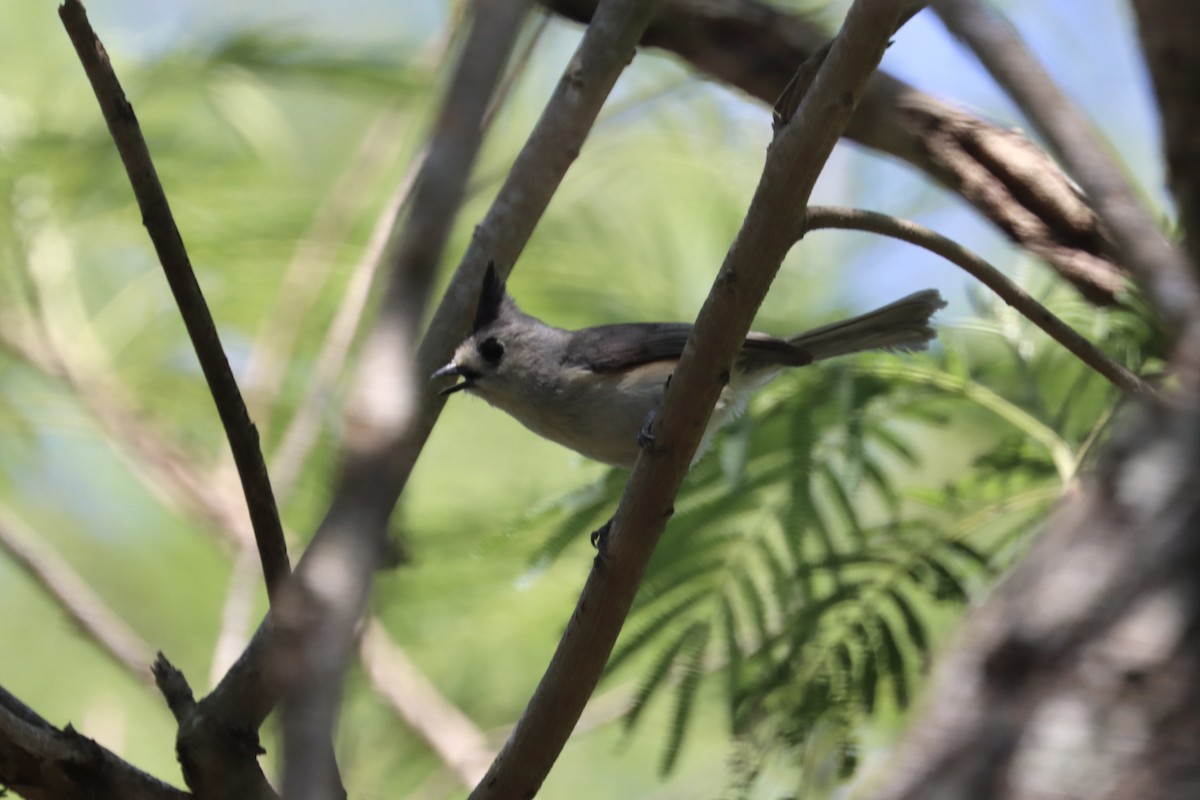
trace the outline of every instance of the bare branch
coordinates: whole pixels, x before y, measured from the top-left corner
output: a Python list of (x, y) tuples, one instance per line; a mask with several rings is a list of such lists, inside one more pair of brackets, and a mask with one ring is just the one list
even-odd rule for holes
[(91, 27), (80, 0), (66, 0), (59, 9), (60, 17), (88, 76), (129, 177), (146, 226), (196, 352), (235, 459), (253, 527), (269, 595), (273, 598), (291, 572), (282, 528), (256, 432), (222, 348), (218, 334), (201, 291), (133, 111), (111, 67), (106, 51)]
[[(473, 238), (418, 350), (418, 372), (425, 376), (446, 361), (467, 330), (477, 297), (479, 282), (489, 258), (507, 275), (553, 194), (580, 149), (604, 101), (628, 59), (647, 17), (652, 11), (652, 4), (628, 0), (608, 4), (585, 34), (572, 61)], [(275, 636), (274, 623), (268, 618), (218, 687), (200, 703), (218, 718), (234, 719), (247, 726), (260, 725), (278, 701), (278, 687), (265, 663)], [(444, 402), (422, 383), (420, 420), (394, 452), (387, 473), (371, 475), (378, 490), (397, 497), (430, 433)]]
[(483, 777), (495, 753), (478, 727), (456, 707), (445, 700), (438, 689), (414, 665), (403, 650), (392, 642), (379, 619), (372, 618), (367, 621), (361, 637), (360, 650), (363, 667), (376, 692), (383, 696), (411, 728), (425, 740), (464, 786), (472, 787)]
[[(289, 492), (316, 437), (325, 400), (339, 375), (359, 324), (372, 280), (383, 258), (386, 245), (392, 238), (400, 221), (400, 212), (406, 206), (417, 175), (423, 166), (429, 150), (426, 146), (414, 159), (401, 179), (390, 202), (381, 214), (352, 276), (316, 361), (308, 388), (272, 460), (276, 489), (282, 498)], [(517, 78), (527, 65), (535, 46), (546, 26), (548, 18), (543, 17), (496, 91), (481, 122), (481, 134), (486, 134), (496, 113), (513, 88)], [(446, 36), (446, 44), (453, 37)]]
[(598, 558), (553, 658), (517, 726), (482, 783), (472, 793), (473, 800), (534, 796), (552, 766), (596, 685), (636, 593), (650, 557), (674, 509), (672, 505), (736, 355), (782, 261), (794, 241), (792, 221), (801, 213), (818, 175), (853, 112), (904, 12), (904, 3), (862, 0), (852, 5), (844, 25), (792, 121), (781, 128), (768, 152), (762, 178), (746, 217), (702, 309), (651, 431), (653, 441), (639, 457), (608, 533), (607, 556)]
[(1200, 95), (1200, 66), (1196, 44), (1200, 39), (1200, 6), (1194, 3), (1176, 3), (1169, 0), (1135, 0), (1132, 4), (1137, 16), (1142, 49), (1154, 83), (1159, 105), (1170, 185), (1180, 213), (1185, 245), (1190, 253), (1194, 270), (1200, 263), (1200, 136), (1200, 104), (1196, 100)]
[(364, 250), (354, 268), (337, 310), (318, 353), (308, 385), (272, 459), (272, 473), (275, 477), (275, 485), (280, 497), (288, 496), (317, 437), (322, 413), (326, 410), (329, 397), (345, 365), (347, 355), (358, 331), (374, 280), (383, 262), (387, 246), (395, 233), (403, 210), (407, 207), (416, 178), (423, 166), (428, 151), (426, 147), (410, 163), (388, 202), (377, 219)]
[[(844, 136), (863, 145), (905, 161), (964, 198), (1020, 246), (1041, 257), (1093, 303), (1109, 306), (1124, 289), (1123, 269), (1111, 259), (1111, 248), (1095, 215), (1055, 163), (1019, 133), (999, 128), (922, 92), (882, 71), (875, 73)], [(643, 39), (642, 46), (659, 48), (680, 56), (695, 68), (768, 104), (774, 104), (795, 72), (797, 66), (829, 43), (827, 33), (797, 14), (759, 0), (663, 0)], [(540, 0), (541, 4), (560, 15), (580, 21), (590, 19), (598, 0)]]
[(214, 686), (236, 660), (245, 646), (256, 618), (254, 598), (257, 585), (257, 558), (252, 548), (245, 546), (236, 552), (230, 572), (221, 613), (220, 623), (214, 643), (210, 664), (208, 686)]
[[(405, 116), (395, 109), (387, 109), (378, 115), (361, 139), (349, 165), (338, 178), (316, 214), (309, 230), (303, 235), (286, 269), (272, 306), (265, 317), (244, 368), (242, 379), (246, 394), (260, 419), (260, 435), (265, 437), (292, 352), (313, 304), (325, 292), (335, 264), (334, 253), (371, 195), (362, 188), (395, 158), (403, 137), (398, 134)], [(272, 471), (277, 496), (284, 496), (278, 476)]]
[(195, 700), (191, 688), (183, 674), (159, 652), (153, 667), (155, 681), (178, 725), (177, 753), (185, 780), (198, 798), (244, 798), (248, 800), (278, 800), (278, 796), (265, 777), (256, 759), (263, 753), (256, 730), (242, 731), (240, 736), (230, 727), (212, 725)]
[(825, 228), (850, 229), (877, 233), (914, 244), (940, 256), (960, 267), (996, 293), (1001, 298), (1083, 362), (1124, 392), (1153, 394), (1154, 390), (1139, 377), (1111, 358), (994, 267), (958, 243), (915, 223), (878, 213), (855, 209), (826, 207), (811, 207), (807, 210), (801, 235), (808, 231)]
[(1190, 319), (1200, 314), (1200, 290), (1183, 256), (1168, 241), (1141, 204), (1088, 121), (1061, 92), (1008, 23), (977, 0), (936, 0), (932, 5), (951, 33), (965, 42), (1055, 150), (1092, 201), (1114, 239), (1122, 262), (1130, 269), (1165, 322), (1176, 331), (1182, 330)]
[(27, 800), (185, 800), (192, 796), (138, 770), (92, 740), (78, 733), (68, 725), (63, 731), (56, 728), (0, 687), (0, 786), (18, 793)]
[(284, 794), (289, 798), (323, 798), (343, 795), (331, 741), (341, 697), (341, 678), (353, 652), (355, 629), (364, 612), (374, 570), (385, 547), (388, 521), (403, 482), (393, 478), (395, 460), (412, 428), (419, 424), (418, 399), (427, 373), (415, 369), (414, 346), (433, 280), (483, 137), (482, 120), (509, 56), (527, 8), (526, 0), (501, 0), (475, 6), (471, 26), (416, 182), (411, 213), (388, 261), (390, 274), (379, 315), (365, 345), (360, 369), (346, 409), (347, 431), (343, 451), (344, 462), (330, 506), (277, 618), (282, 634), (275, 655), (288, 690), (284, 707)]
[(127, 624), (53, 549), (19, 520), (12, 510), (0, 505), (0, 549), (5, 552), (37, 582), (46, 593), (78, 626), (101, 649), (139, 681), (149, 683), (152, 678), (150, 667), (154, 651)]

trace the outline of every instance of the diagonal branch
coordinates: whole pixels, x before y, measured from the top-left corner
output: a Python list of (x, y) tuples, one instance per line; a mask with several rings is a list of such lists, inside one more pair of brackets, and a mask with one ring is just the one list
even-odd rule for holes
[(1131, 270), (1167, 324), (1176, 331), (1183, 329), (1189, 319), (1200, 314), (1200, 292), (1181, 253), (1171, 245), (1137, 198), (1129, 184), (1082, 113), (1064, 96), (1008, 23), (977, 0), (939, 0), (932, 5), (951, 33), (966, 43), (1056, 151), (1095, 206), (1113, 238), (1122, 262)]
[(75, 571), (63, 558), (30, 529), (8, 508), (0, 505), (0, 548), (28, 573), (93, 642), (138, 680), (148, 684), (151, 680), (150, 665), (154, 656), (153, 650)]
[[(325, 291), (334, 270), (336, 250), (370, 198), (362, 187), (386, 165), (396, 158), (403, 116), (397, 108), (387, 108), (374, 119), (360, 141), (350, 163), (339, 176), (318, 210), (308, 231), (303, 234), (284, 272), (284, 276), (252, 346), (242, 373), (245, 392), (260, 418), (261, 435), (267, 437), (268, 423), (274, 415), (287, 368), (312, 307)], [(278, 477), (272, 469), (277, 496), (285, 496)]]
[(60, 731), (0, 686), (0, 786), (15, 791), (28, 800), (185, 800), (192, 796), (138, 770), (105, 748), (68, 726)]
[(394, 464), (411, 429), (419, 424), (418, 402), (425, 373), (415, 368), (414, 347), (438, 265), (483, 139), (483, 120), (527, 12), (526, 0), (500, 0), (475, 6), (473, 19), (417, 178), (409, 218), (388, 257), (389, 277), (378, 317), (369, 335), (347, 407), (343, 462), (329, 509), (276, 616), (282, 635), (273, 655), (286, 688), (284, 709), (284, 794), (289, 798), (323, 798), (343, 795), (331, 742), (341, 699), (341, 679), (353, 653), (356, 628), (365, 610), (373, 575), (386, 544), (388, 521), (404, 482), (394, 479)]
[(290, 572), (283, 531), (256, 432), (222, 348), (218, 334), (197, 281), (135, 115), (79, 0), (66, 0), (58, 11), (95, 93), (129, 177), (146, 226), (196, 352), (234, 456), (258, 546), (268, 593), (273, 599)]
[[(325, 399), (340, 375), (345, 358), (359, 326), (372, 282), (385, 254), (385, 248), (395, 235), (401, 220), (401, 212), (407, 205), (416, 178), (423, 166), (429, 151), (425, 146), (414, 159), (379, 217), (352, 275), (316, 360), (307, 390), (284, 434), (272, 460), (272, 470), (278, 495), (287, 496), (318, 433), (321, 413), (325, 406)], [(543, 18), (532, 33), (497, 89), (481, 122), (481, 133), (485, 135), (497, 112), (511, 92), (517, 79), (526, 68), (548, 20)], [(446, 45), (455, 36), (450, 32), (445, 39)]]
[(1200, 6), (1194, 3), (1182, 4), (1166, 0), (1134, 0), (1132, 6), (1137, 16), (1139, 39), (1153, 82), (1162, 120), (1162, 135), (1172, 194), (1177, 204), (1184, 234), (1182, 238), (1191, 256), (1193, 269), (1200, 269), (1200, 138), (1195, 134), (1200, 128), (1200, 104), (1195, 102), (1200, 95), (1200, 52), (1195, 44), (1200, 40)]
[[(1111, 305), (1124, 289), (1124, 270), (1113, 259), (1111, 247), (1096, 215), (1055, 163), (1019, 133), (995, 126), (927, 94), (882, 71), (874, 74), (844, 136), (869, 148), (902, 160), (958, 194), (1017, 244), (1040, 257), (1096, 305)], [(827, 33), (795, 12), (758, 0), (663, 0), (641, 43), (675, 54), (697, 69), (772, 106), (793, 76), (795, 65), (818, 53), (829, 42)], [(584, 22), (593, 14), (598, 0), (539, 0), (557, 15)]]
[(958, 266), (992, 290), (1002, 299), (1088, 366), (1104, 377), (1120, 390), (1133, 394), (1153, 394), (1154, 390), (1139, 377), (1114, 360), (990, 264), (963, 246), (918, 224), (886, 215), (857, 209), (826, 207), (809, 207), (804, 221), (802, 236), (805, 232), (825, 228), (851, 229), (876, 233), (914, 244), (940, 256)]
[(272, 472), (277, 492), (283, 499), (289, 495), (318, 436), (321, 420), (333, 388), (341, 374), (349, 351), (361, 324), (372, 286), (383, 262), (387, 245), (395, 232), (403, 210), (407, 207), (415, 180), (424, 163), (427, 150), (423, 150), (408, 167), (376, 221), (366, 245), (347, 282), (340, 304), (327, 330), (305, 391), (272, 457)]
[[(506, 276), (572, 162), (577, 156), (599, 110), (625, 64), (652, 9), (638, 0), (610, 0), (585, 34), (574, 57), (473, 238), (418, 350), (417, 365), (421, 374), (428, 374), (446, 361), (467, 330), (477, 300), (479, 283), (488, 259), (494, 256), (497, 266)], [(258, 727), (278, 701), (278, 685), (266, 666), (276, 633), (273, 621), (268, 616), (246, 650), (201, 706), (217, 718), (233, 720), (245, 727)], [(396, 450), (387, 477), (373, 476), (379, 484), (395, 482), (388, 492), (397, 494), (402, 489), (444, 403), (423, 383), (419, 421)]]
[(360, 652), (364, 671), (378, 693), (382, 695), (411, 728), (424, 739), (464, 787), (474, 786), (483, 776), (495, 753), (480, 729), (456, 707), (445, 701), (438, 690), (415, 666), (404, 651), (391, 641), (382, 623), (376, 618), (369, 618), (364, 627), (360, 644)]
[(843, 27), (792, 120), (785, 120), (769, 149), (762, 177), (741, 229), (722, 265), (668, 387), (661, 409), (651, 429), (651, 443), (639, 457), (608, 532), (607, 556), (598, 557), (552, 660), (517, 725), (486, 777), (471, 795), (473, 800), (534, 796), (555, 761), (597, 683), (634, 598), (651, 555), (673, 511), (673, 502), (754, 316), (794, 239), (792, 221), (802, 213), (817, 177), (849, 119), (902, 16), (905, 3), (861, 0), (852, 5)]

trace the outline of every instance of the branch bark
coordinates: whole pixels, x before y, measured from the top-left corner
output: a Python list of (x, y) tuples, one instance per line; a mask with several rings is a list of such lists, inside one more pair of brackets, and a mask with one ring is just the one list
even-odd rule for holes
[[(1010, 800), (1052, 797), (1072, 800), (1165, 800), (1195, 796), (1200, 783), (1200, 601), (1196, 579), (1200, 566), (1200, 385), (1196, 375), (1200, 317), (1188, 309), (1198, 292), (1196, 269), (1169, 252), (1158, 261), (1163, 245), (1157, 231), (1151, 231), (1142, 274), (1153, 283), (1148, 297), (1162, 315), (1183, 327), (1169, 368), (1177, 380), (1174, 390), (1142, 399), (1110, 443), (1095, 472), (1068, 495), (1022, 563), (965, 622), (958, 642), (942, 659), (928, 693), (928, 706), (886, 770), (887, 780), (870, 796), (880, 800), (968, 797)], [(1143, 41), (1179, 42), (1180, 31), (1191, 31), (1186, 56), (1151, 75), (1171, 85), (1158, 88), (1166, 130), (1186, 119), (1200, 119), (1200, 94), (1177, 91), (1189, 63), (1196, 63), (1195, 44), (1200, 38), (1200, 12), (1188, 5), (1157, 6), (1149, 1), (1140, 6)], [(1077, 121), (1052, 98), (1037, 99), (1044, 90), (1021, 53), (1014, 54), (1009, 32), (974, 8), (948, 8), (948, 16), (980, 39), (980, 47), (1019, 83), (1063, 131), (1062, 148), (1089, 147), (1072, 136)], [(1183, 198), (1200, 196), (1200, 171), (1185, 159), (1171, 162), (1171, 182)], [(1200, 221), (1183, 211), (1187, 239), (1194, 243)], [(1096, 155), (1085, 150), (1071, 155), (1083, 165)], [(1125, 208), (1123, 223), (1136, 222), (1136, 212)], [(1172, 298), (1165, 287), (1178, 284), (1183, 294)], [(1103, 166), (1093, 180), (1105, 182)], [(1176, 131), (1188, 140), (1195, 131)]]
[(1200, 313), (1200, 296), (1182, 254), (1171, 245), (1140, 202), (1086, 119), (1061, 92), (1008, 23), (977, 0), (937, 0), (932, 5), (951, 33), (966, 43), (1056, 151), (1094, 204), (1114, 240), (1122, 263), (1129, 268), (1166, 323), (1176, 332), (1183, 330), (1189, 319)]
[(0, 686), (0, 786), (19, 793), (27, 800), (185, 800), (192, 796), (136, 769), (111, 752), (68, 726), (60, 731)]
[[(1086, 298), (1097, 305), (1113, 305), (1125, 288), (1124, 270), (1114, 259), (1112, 247), (1097, 217), (1057, 165), (1019, 133), (994, 126), (880, 71), (872, 78), (844, 137), (880, 152), (903, 160), (966, 200), (1017, 244), (1043, 259)], [(642, 40), (643, 46), (661, 49), (681, 57), (695, 68), (772, 106), (800, 64), (828, 43), (827, 34), (801, 16), (757, 0), (664, 0)], [(557, 14), (580, 22), (591, 18), (597, 0), (540, 0), (542, 5)]]
[(1142, 48), (1153, 81), (1162, 117), (1162, 134), (1171, 189), (1178, 206), (1183, 229), (1186, 233), (1184, 241), (1191, 257), (1193, 271), (1200, 265), (1200, 104), (1195, 101), (1200, 95), (1200, 52), (1196, 49), (1200, 38), (1200, 8), (1194, 3), (1179, 4), (1165, 0), (1133, 0)]
[(403, 483), (393, 478), (396, 453), (419, 420), (418, 401), (426, 374), (415, 367), (414, 346), (437, 268), (483, 138), (483, 120), (528, 8), (525, 0), (498, 0), (474, 5), (474, 16), (415, 186), (412, 211), (396, 244), (388, 255), (389, 277), (379, 314), (368, 337), (346, 412), (347, 432), (343, 442), (343, 461), (331, 504), (276, 615), (280, 633), (272, 657), (285, 686), (283, 790), (288, 799), (344, 797), (331, 741), (341, 699), (341, 679), (354, 650), (356, 630), (365, 610), (375, 568), (386, 545), (387, 524)]
[(1151, 394), (1155, 391), (1139, 377), (1114, 360), (990, 264), (963, 246), (915, 223), (878, 213), (849, 208), (809, 207), (800, 236), (808, 231), (826, 228), (850, 229), (877, 233), (914, 244), (946, 259), (977, 279), (1089, 367), (1104, 377), (1120, 390), (1132, 394)]
[[(566, 172), (577, 155), (607, 95), (627, 62), (653, 5), (635, 0), (609, 0), (586, 32), (574, 56), (483, 221), (477, 226), (472, 242), (438, 308), (417, 353), (417, 374), (428, 375), (446, 361), (465, 334), (477, 301), (479, 283), (489, 258), (494, 258), (498, 269), (507, 275)], [(215, 689), (199, 705), (214, 717), (257, 729), (279, 700), (279, 683), (268, 669), (267, 658), (277, 636), (272, 618), (266, 618), (245, 651)], [(399, 495), (444, 403), (423, 381), (418, 423), (394, 449), (386, 476), (371, 475), (383, 491)]]
[(652, 442), (639, 457), (607, 535), (606, 556), (598, 557), (554, 656), (518, 724), (471, 800), (535, 796), (570, 734), (599, 679), (634, 597), (651, 555), (673, 511), (673, 503), (734, 360), (780, 264), (793, 243), (794, 220), (801, 215), (818, 174), (843, 131), (902, 16), (906, 3), (860, 0), (854, 4), (793, 120), (785, 121), (768, 151), (764, 172), (741, 229), (727, 255), (667, 389), (662, 408), (651, 429)]
[(25, 526), (10, 509), (0, 505), (0, 548), (25, 570), (94, 643), (140, 682), (149, 683), (152, 679), (150, 665), (154, 656), (153, 649), (140, 638), (118, 614), (111, 609), (62, 557)]
[(1200, 618), (1195, 577), (1200, 567), (1200, 418), (1194, 393), (1165, 400), (1146, 400), (1135, 423), (1117, 437), (1098, 473), (1071, 495), (1049, 522), (1048, 529), (1012, 575), (965, 622), (960, 640), (941, 660), (928, 692), (928, 706), (887, 769), (874, 800), (963, 797), (1004, 799), (1057, 797), (1066, 800), (1152, 800), (1193, 796), (1200, 781), (1200, 683)]
[(286, 544), (256, 430), (246, 408), (188, 256), (131, 105), (126, 98), (100, 40), (95, 33), (79, 0), (65, 0), (58, 12), (91, 83), (112, 136), (124, 164), (147, 229), (188, 332), (233, 453), (247, 503), (269, 595), (273, 600), (290, 573)]

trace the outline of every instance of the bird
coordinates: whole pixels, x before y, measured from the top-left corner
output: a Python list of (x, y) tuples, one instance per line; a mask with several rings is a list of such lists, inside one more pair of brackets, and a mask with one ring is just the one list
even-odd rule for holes
[[(505, 412), (534, 433), (604, 464), (631, 470), (646, 439), (649, 422), (662, 403), (668, 379), (676, 367), (693, 325), (673, 322), (621, 323), (569, 330), (553, 327), (521, 310), (508, 292), (493, 263), (488, 263), (471, 331), (455, 350), (451, 361), (433, 373), (431, 380), (458, 379), (438, 393), (445, 396), (464, 391)], [(868, 350), (916, 351), (924, 349), (937, 334), (929, 319), (946, 304), (936, 289), (925, 289), (864, 314), (783, 338), (752, 332), (747, 336), (708, 424), (696, 458), (707, 449), (716, 430), (746, 409), (750, 396), (784, 370)]]

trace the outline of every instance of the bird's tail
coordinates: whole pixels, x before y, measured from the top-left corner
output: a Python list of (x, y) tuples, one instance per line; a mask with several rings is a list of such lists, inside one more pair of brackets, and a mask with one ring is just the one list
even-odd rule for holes
[(931, 316), (946, 304), (937, 290), (927, 289), (907, 296), (871, 312), (804, 332), (788, 339), (790, 344), (811, 354), (814, 361), (875, 349), (914, 351), (924, 349), (936, 334), (929, 321)]

